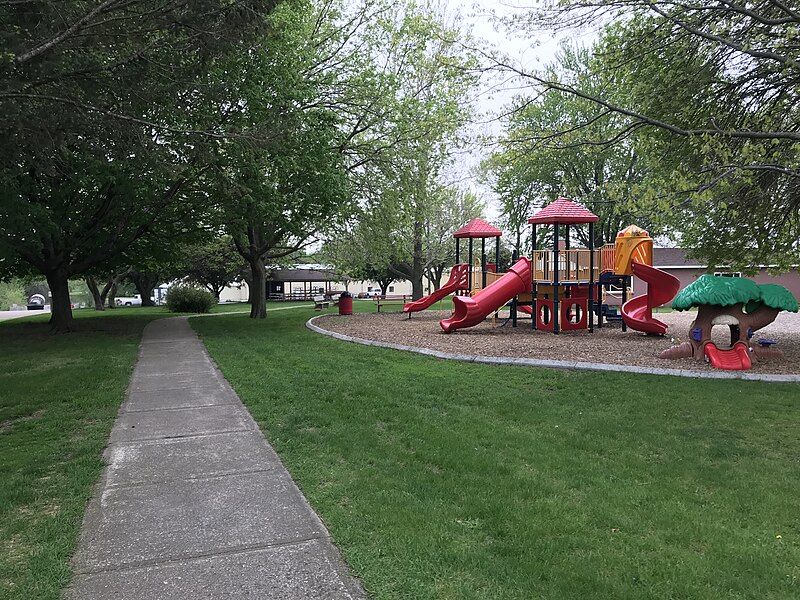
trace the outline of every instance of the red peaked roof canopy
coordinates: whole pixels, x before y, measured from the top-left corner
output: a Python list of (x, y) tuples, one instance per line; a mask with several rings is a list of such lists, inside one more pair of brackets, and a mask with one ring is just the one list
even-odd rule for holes
[(502, 236), (502, 231), (483, 220), (479, 218), (475, 218), (464, 226), (456, 231), (453, 235), (454, 238), (481, 238), (498, 237)]
[(559, 197), (558, 199), (536, 213), (533, 217), (529, 218), (528, 223), (533, 224), (580, 224), (597, 222), (599, 217), (580, 205), (564, 197)]

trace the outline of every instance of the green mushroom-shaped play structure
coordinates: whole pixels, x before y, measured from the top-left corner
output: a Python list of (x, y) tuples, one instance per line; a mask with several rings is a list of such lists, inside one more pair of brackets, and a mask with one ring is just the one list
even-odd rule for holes
[[(714, 367), (730, 370), (740, 370), (749, 369), (753, 361), (782, 357), (780, 350), (772, 347), (773, 340), (761, 340), (756, 346), (752, 342), (754, 333), (773, 322), (780, 311), (798, 312), (798, 301), (785, 287), (775, 284), (758, 284), (747, 278), (703, 275), (680, 292), (673, 301), (672, 306), (675, 310), (684, 311), (697, 306), (698, 314), (691, 326), (690, 340), (661, 352), (661, 358), (671, 359), (692, 357), (700, 361), (708, 359)], [(716, 325), (729, 326), (732, 341), (729, 348), (719, 348), (711, 339), (711, 330)]]

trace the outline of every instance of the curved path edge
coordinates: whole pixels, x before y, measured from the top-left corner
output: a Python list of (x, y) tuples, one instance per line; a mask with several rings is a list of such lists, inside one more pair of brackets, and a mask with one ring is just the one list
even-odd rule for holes
[(311, 331), (346, 342), (410, 352), (442, 359), (484, 364), (524, 366), (557, 369), (616, 372), (709, 379), (732, 379), (778, 383), (800, 383), (800, 375), (765, 374), (725, 371), (698, 371), (679, 369), (658, 368), (616, 364), (558, 360), (503, 357), (449, 353), (422, 347), (411, 346), (356, 337), (324, 329), (315, 323), (318, 319), (331, 315), (319, 315), (307, 320), (306, 327)]

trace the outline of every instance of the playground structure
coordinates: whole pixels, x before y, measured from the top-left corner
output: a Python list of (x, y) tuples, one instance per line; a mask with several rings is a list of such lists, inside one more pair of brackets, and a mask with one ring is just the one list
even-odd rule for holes
[[(480, 218), (475, 218), (454, 233), (455, 245), (455, 264), (451, 271), (448, 281), (437, 290), (427, 296), (404, 305), (403, 311), (409, 314), (420, 311), (425, 310), (440, 300), (450, 295), (470, 294), (478, 289), (482, 289), (495, 280), (492, 276), (497, 269), (500, 255), (500, 238), (503, 232)], [(495, 238), (495, 263), (489, 263), (487, 259), (486, 242), (489, 238)], [(461, 239), (466, 239), (468, 243), (468, 259), (466, 263), (461, 263)], [(475, 265), (474, 249), (474, 239), (481, 239), (480, 263)]]
[[(664, 335), (667, 326), (653, 317), (652, 310), (672, 299), (679, 288), (678, 279), (651, 266), (653, 241), (646, 231), (634, 226), (628, 227), (619, 234), (614, 244), (607, 244), (600, 248), (594, 248), (594, 225), (599, 218), (585, 208), (566, 198), (560, 198), (530, 217), (532, 240), (537, 240), (538, 226), (552, 226), (553, 247), (549, 249), (532, 249), (530, 258), (520, 257), (506, 273), (493, 273), (489, 285), (479, 289), (471, 287), (470, 296), (453, 296), (454, 308), (452, 316), (439, 322), (444, 333), (477, 325), (493, 312), (510, 303), (512, 325), (517, 326), (517, 311), (531, 314), (531, 328), (553, 332), (584, 330), (594, 331), (596, 316), (598, 328), (602, 326), (607, 307), (604, 300), (612, 286), (622, 291), (621, 315), (623, 326), (646, 333)], [(575, 228), (588, 224), (588, 248), (571, 248), (571, 242)], [(634, 274), (647, 284), (647, 294), (627, 300)]]
[[(707, 359), (714, 367), (727, 370), (746, 370), (751, 368), (753, 362), (779, 358), (784, 355), (779, 349), (773, 348), (775, 340), (762, 338), (753, 344), (754, 334), (774, 321), (780, 311), (798, 312), (798, 302), (785, 287), (774, 284), (758, 285), (750, 279), (704, 275), (682, 290), (673, 303), (673, 308), (680, 310), (698, 309), (697, 316), (691, 325), (690, 340), (661, 352), (660, 358), (672, 359), (692, 357), (699, 362)], [(712, 339), (712, 330), (715, 325), (727, 326), (730, 331), (730, 347), (721, 349)]]
[[(566, 198), (559, 198), (530, 218), (532, 246), (530, 257), (514, 257), (507, 272), (499, 271), (501, 231), (482, 220), (475, 219), (456, 232), (456, 263), (446, 284), (429, 296), (405, 305), (403, 311), (410, 313), (425, 309), (453, 293), (453, 310), (451, 316), (440, 321), (440, 327), (446, 333), (478, 325), (504, 307), (509, 307), (512, 326), (517, 328), (519, 312), (530, 314), (531, 328), (556, 334), (581, 330), (595, 331), (595, 316), (598, 329), (616, 314), (607, 303), (608, 298), (619, 295), (622, 330), (630, 329), (650, 335), (664, 336), (668, 325), (653, 316), (653, 310), (670, 302), (679, 293), (680, 283), (677, 278), (653, 266), (653, 240), (645, 230), (632, 224), (619, 232), (614, 243), (594, 248), (596, 215), (584, 207)], [(779, 357), (783, 354), (773, 346), (775, 340), (752, 341), (754, 333), (774, 320), (780, 310), (798, 311), (797, 302), (788, 290), (778, 285), (758, 285), (747, 279), (704, 275), (680, 293), (672, 305), (677, 311), (698, 307), (698, 316), (692, 324), (690, 341), (672, 347), (660, 354), (661, 358), (692, 358), (708, 361), (713, 367), (728, 370), (748, 370), (754, 361)], [(721, 348), (710, 339), (713, 325), (729, 325), (731, 333), (730, 348)], [(552, 227), (552, 247), (547, 249), (537, 248), (538, 227)], [(486, 238), (495, 238), (495, 263), (487, 262)], [(647, 286), (645, 294), (631, 296), (634, 276)], [(468, 261), (461, 264), (460, 239), (468, 239)], [(474, 239), (481, 239), (480, 261), (474, 260)], [(572, 240), (586, 239), (588, 248), (572, 248)]]

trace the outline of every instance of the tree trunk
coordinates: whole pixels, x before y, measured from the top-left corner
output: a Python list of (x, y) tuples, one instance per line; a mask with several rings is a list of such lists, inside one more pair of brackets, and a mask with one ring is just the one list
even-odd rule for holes
[(130, 277), (141, 298), (141, 305), (144, 307), (150, 307), (155, 306), (155, 302), (151, 298), (153, 291), (158, 284), (160, 279), (158, 273), (152, 273), (135, 271), (131, 271)]
[(46, 278), (51, 294), (51, 315), (50, 322), (51, 328), (54, 333), (66, 333), (75, 330), (72, 312), (67, 272), (62, 269), (56, 269), (45, 273)]
[(108, 296), (111, 291), (112, 287), (114, 284), (114, 280), (113, 275), (106, 283), (100, 295), (101, 303), (105, 306)]
[(378, 283), (381, 289), (381, 293), (384, 297), (386, 296), (388, 292), (388, 288), (394, 280), (393, 278), (390, 279), (378, 280)]
[(208, 283), (203, 285), (215, 298), (219, 303), (220, 299), (221, 293), (224, 289), (224, 285), (223, 287)]
[(111, 284), (108, 291), (107, 296), (107, 307), (110, 309), (116, 309), (116, 301), (115, 301), (117, 290), (117, 283), (115, 279)]
[(118, 288), (118, 284), (129, 275), (129, 271), (117, 274), (112, 274), (105, 286), (103, 291), (101, 294), (107, 301), (107, 307), (113, 309), (117, 307), (115, 300)]
[(423, 279), (424, 275), (423, 252), (423, 232), (424, 222), (418, 217), (414, 223), (412, 263), (411, 269), (412, 299), (417, 300), (423, 297), (424, 293), (424, 288)]
[(96, 279), (92, 276), (88, 276), (84, 279), (92, 297), (95, 310), (100, 311), (105, 311), (104, 300), (98, 287)]
[(441, 263), (429, 268), (427, 276), (433, 288), (433, 291), (438, 291), (441, 286), (441, 281), (445, 266), (443, 263)]
[(266, 273), (263, 259), (259, 258), (250, 261), (252, 283), (249, 287), (251, 309), (250, 314), (250, 318), (257, 318), (261, 319), (266, 318)]

